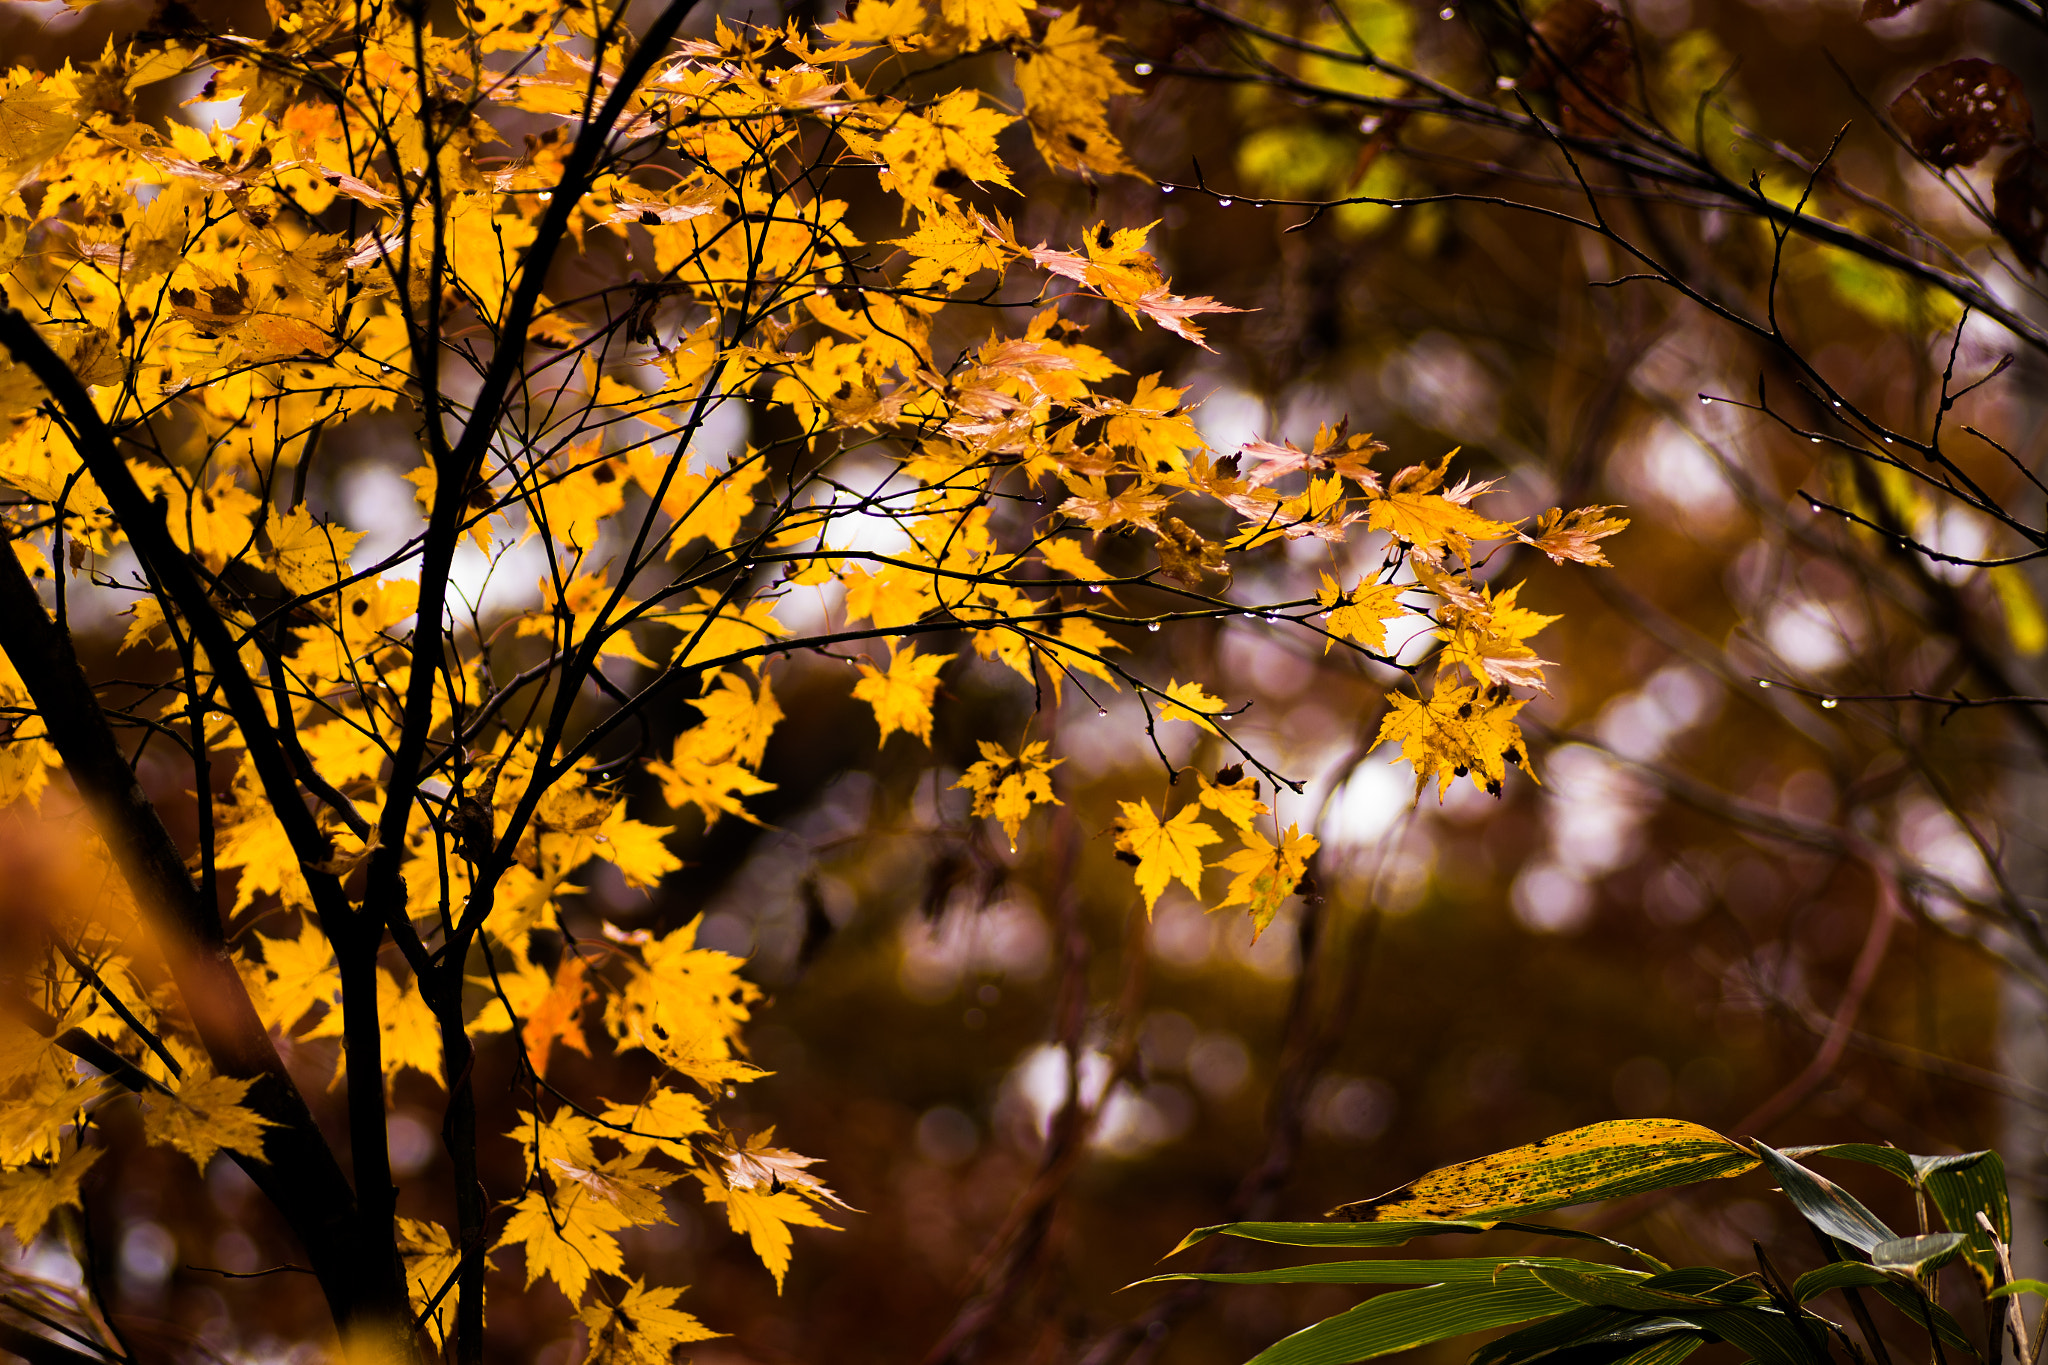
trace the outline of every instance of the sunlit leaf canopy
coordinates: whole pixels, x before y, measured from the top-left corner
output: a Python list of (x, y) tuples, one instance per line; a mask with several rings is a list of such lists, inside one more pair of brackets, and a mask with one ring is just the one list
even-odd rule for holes
[[(1002, 206), (1016, 124), (1052, 172), (1142, 179), (1109, 130), (1106, 100), (1134, 93), (1083, 16), (1008, 4), (876, 5), (821, 27), (713, 21), (703, 36), (677, 36), (687, 4), (643, 21), (581, 3), (461, 8), (274, 7), (264, 37), (203, 33), (181, 17), (49, 70), (15, 66), (0, 113), (7, 135), (5, 373), (11, 736), (5, 800), (49, 819), (81, 796), (99, 821), (73, 836), (102, 891), (40, 914), (29, 1027), (12, 1059), (11, 1225), (26, 1246), (77, 1192), (95, 1149), (82, 1117), (138, 1097), (146, 1137), (206, 1167), (226, 1150), (294, 1224), (351, 1349), (396, 1352), (416, 1321), (464, 1360), (481, 1351), (488, 1255), (560, 1290), (598, 1352), (656, 1359), (712, 1330), (626, 1264), (624, 1234), (672, 1221), (666, 1190), (687, 1174), (782, 1286), (797, 1228), (846, 1205), (799, 1154), (727, 1127), (719, 1106), (765, 1074), (741, 1042), (763, 994), (734, 954), (698, 944), (701, 921), (633, 929), (583, 907), (588, 878), (647, 893), (683, 871), (673, 821), (760, 823), (766, 751), (787, 711), (773, 680), (794, 655), (845, 659), (879, 736), (929, 743), (949, 677), (1030, 698), (1022, 734), (982, 741), (983, 763), (957, 780), (1011, 840), (1056, 793), (1048, 747), (1064, 713), (1119, 707), (1143, 727), (1159, 767), (1111, 827), (1147, 917), (1172, 883), (1267, 926), (1302, 883), (1320, 842), (1263, 798), (1301, 789), (1233, 734), (1242, 704), (1129, 661), (1131, 635), (1250, 618), (1407, 689), (1382, 730), (1437, 799), (1459, 778), (1496, 797), (1527, 749), (1514, 717), (1549, 666), (1526, 641), (1552, 621), (1474, 577), (1504, 544), (1602, 565), (1592, 541), (1627, 524), (1597, 506), (1522, 527), (1479, 512), (1488, 481), (1448, 482), (1453, 455), (1374, 469), (1388, 445), (1332, 419), (1308, 442), (1212, 447), (1160, 373), (1132, 377), (1071, 313), (1102, 307), (1101, 337), (1154, 328), (1206, 349), (1199, 318), (1241, 309), (1174, 291), (1139, 222), (1086, 224), (1071, 249), (1027, 241)], [(387, 1195), (390, 1099), (445, 1084), (455, 1219), (401, 1217)], [(335, 1038), (330, 1084), (347, 1103), (353, 1200), (281, 1060)], [(205, 794), (184, 856), (128, 773), (154, 748)], [(408, 534), (334, 496), (322, 464), (403, 481), (420, 519)], [(500, 1034), (519, 1077), (510, 1103), (475, 1093), (475, 1048)], [(640, 1059), (607, 1088), (550, 1079), (592, 1048)], [(494, 1190), (478, 1180), (478, 1132), (518, 1144), (521, 1179)], [(194, 76), (208, 124), (138, 109), (139, 96)], [(82, 661), (72, 622), (124, 620), (107, 676)], [(1021, 115), (953, 70), (989, 52), (1022, 97)], [(1232, 760), (1187, 783), (1177, 723)], [(1444, 645), (1421, 665), (1395, 654), (1418, 633)], [(627, 807), (642, 772), (661, 800)]]

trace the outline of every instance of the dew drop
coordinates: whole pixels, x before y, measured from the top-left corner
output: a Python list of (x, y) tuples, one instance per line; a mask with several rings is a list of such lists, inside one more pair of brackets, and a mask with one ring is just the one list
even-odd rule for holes
[(1841, 408), (1843, 405), (1841, 400), (1832, 400), (1832, 406), (1836, 408)]
[(1218, 208), (1226, 208), (1231, 207), (1234, 201), (1229, 198), (1219, 198), (1216, 202)]
[(1809, 503), (1809, 509), (1810, 513), (1817, 514), (1823, 510), (1818, 503)]
[(1839, 700), (1831, 697), (1822, 699), (1820, 704), (1822, 708), (1831, 710), (1836, 709), (1839, 705)]
[(553, 196), (551, 192), (545, 191), (541, 191), (538, 195), (539, 201), (543, 203), (551, 202)]
[(1822, 439), (1818, 436), (1810, 438), (1811, 443), (1817, 444), (1821, 443)]
[(1699, 399), (1702, 405), (1709, 405), (1714, 401), (1712, 397), (1704, 395), (1701, 395)]
[(1359, 130), (1362, 134), (1371, 135), (1377, 132), (1381, 126), (1382, 121), (1379, 115), (1368, 115), (1360, 120)]
[(388, 374), (388, 373), (392, 372), (393, 367), (388, 364), (380, 364), (380, 373)]
[(1133, 70), (1135, 74), (1141, 77), (1146, 77), (1152, 75), (1154, 71), (1154, 65), (1148, 62), (1139, 62), (1134, 65)]
[(1767, 679), (1758, 679), (1758, 685), (1760, 689), (1769, 689), (1773, 684)]
[(1495, 84), (1497, 89), (1504, 91), (1513, 90), (1516, 86), (1516, 78), (1509, 76), (1501, 76), (1496, 78)]
[(1439, 11), (1439, 16), (1440, 20), (1449, 21), (1455, 17), (1456, 12), (1453, 7), (1447, 7)]
[(1163, 184), (1159, 187), (1161, 194), (1170, 194), (1174, 192), (1176, 187), (1169, 184)]
[(1106, 718), (1109, 714), (1105, 708), (1098, 708), (1098, 718)]
[(1148, 632), (1156, 633), (1160, 631), (1161, 627), (1161, 623), (1157, 621), (1152, 621), (1147, 624)]

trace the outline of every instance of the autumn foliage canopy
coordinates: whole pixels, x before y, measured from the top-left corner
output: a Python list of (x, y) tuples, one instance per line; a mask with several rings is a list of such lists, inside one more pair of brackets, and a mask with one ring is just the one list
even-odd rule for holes
[[(1313, 443), (1208, 448), (1179, 389), (1116, 363), (1125, 329), (1162, 328), (1195, 347), (1226, 303), (1174, 293), (1138, 222), (1100, 222), (1071, 242), (1019, 238), (998, 137), (1019, 124), (1049, 167), (1084, 179), (1137, 175), (1105, 112), (1130, 86), (1095, 27), (1012, 0), (870, 0), (822, 27), (727, 24), (684, 40), (685, 1), (633, 26), (605, 0), (478, 0), (454, 10), (273, 1), (267, 33), (204, 33), (176, 10), (87, 64), (11, 69), (0, 97), (0, 479), (6, 483), (0, 803), (74, 830), (73, 894), (9, 929), (0, 1216), (24, 1246), (76, 1198), (110, 1109), (138, 1107), (148, 1142), (242, 1164), (292, 1228), (352, 1348), (392, 1359), (432, 1345), (480, 1359), (487, 1264), (560, 1287), (601, 1359), (656, 1361), (719, 1326), (625, 1264), (618, 1234), (661, 1219), (670, 1186), (719, 1205), (780, 1283), (797, 1226), (824, 1226), (842, 1205), (805, 1156), (721, 1124), (720, 1103), (759, 1074), (742, 1041), (760, 992), (689, 926), (627, 932), (576, 906), (600, 864), (635, 889), (687, 874), (668, 841), (676, 821), (753, 821), (784, 659), (837, 656), (886, 745), (926, 742), (949, 679), (979, 669), (1033, 698), (1032, 729), (986, 736), (959, 785), (1011, 841), (1061, 795), (1061, 710), (1209, 734), (1231, 761), (1098, 816), (1148, 910), (1172, 882), (1265, 925), (1301, 880), (1317, 841), (1273, 811), (1274, 773), (1232, 739), (1232, 703), (1194, 678), (1143, 676), (1122, 662), (1131, 633), (1242, 615), (1389, 664), (1388, 625), (1426, 616), (1442, 647), (1394, 694), (1382, 732), (1434, 795), (1461, 778), (1496, 794), (1528, 752), (1514, 718), (1547, 667), (1531, 640), (1552, 618), (1473, 576), (1492, 546), (1516, 542), (1592, 566), (1623, 522), (1599, 506), (1508, 524), (1440, 450), (1401, 459), (1333, 414)], [(407, 1071), (443, 1087), (453, 1185), (439, 1219), (398, 1218), (386, 1143), (387, 1087)], [(318, 491), (320, 462), (359, 458), (368, 432), (413, 487), (425, 529), (380, 555)], [(345, 1158), (322, 1135), (280, 1053), (327, 1057), (350, 1114)], [(636, 1088), (593, 1096), (562, 1076), (567, 1052), (642, 1056)], [(480, 1133), (508, 1135), (526, 1155), (523, 1185), (486, 1188), (474, 1156)], [(202, 72), (214, 126), (146, 106), (160, 83)], [(522, 1057), (519, 1096), (480, 1095), (470, 1083), (480, 1048)], [(1383, 532), (1385, 559), (1361, 578), (1332, 549)], [(114, 619), (118, 650), (82, 644), (81, 625)], [(1111, 318), (1087, 333), (1068, 314), (1091, 300)], [(1015, 100), (966, 79), (993, 62)], [(170, 758), (183, 784), (142, 784)]]

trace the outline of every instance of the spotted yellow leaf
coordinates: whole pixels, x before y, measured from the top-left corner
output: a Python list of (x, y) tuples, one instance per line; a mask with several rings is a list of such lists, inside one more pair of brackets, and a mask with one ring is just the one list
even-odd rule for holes
[(1653, 1118), (1597, 1123), (1522, 1146), (1430, 1172), (1386, 1194), (1340, 1206), (1330, 1215), (1360, 1222), (1451, 1219), (1489, 1221), (1742, 1174), (1758, 1164), (1754, 1155), (1717, 1132), (1687, 1121)]

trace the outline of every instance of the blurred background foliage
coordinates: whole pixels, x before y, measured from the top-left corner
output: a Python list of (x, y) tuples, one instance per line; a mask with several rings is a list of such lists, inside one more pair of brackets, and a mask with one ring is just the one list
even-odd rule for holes
[[(1583, 211), (1556, 147), (1475, 124), (1358, 106), (1411, 93), (1389, 75), (1252, 42), (1201, 5), (1084, 3), (1128, 47), (1134, 84), (1119, 131), (1149, 181), (1054, 178), (1013, 129), (1016, 195), (986, 194), (1030, 242), (1143, 223), (1178, 290), (1257, 310), (1211, 325), (1212, 355), (1086, 306), (1070, 310), (1133, 377), (1161, 372), (1219, 452), (1258, 436), (1301, 441), (1345, 413), (1412, 464), (1461, 445), (1464, 468), (1502, 482), (1490, 515), (1619, 502), (1633, 519), (1606, 572), (1561, 571), (1531, 553), (1498, 555), (1487, 576), (1564, 618), (1540, 639), (1556, 687), (1524, 712), (1540, 781), (1422, 801), (1371, 742), (1392, 673), (1227, 625), (1129, 640), (1144, 675), (1198, 677), (1245, 712), (1237, 734), (1306, 788), (1277, 806), (1323, 841), (1312, 888), (1263, 937), (1171, 890), (1148, 925), (1105, 833), (1118, 801), (1158, 792), (1164, 773), (1132, 711), (1079, 696), (1031, 721), (1067, 758), (1054, 780), (1065, 805), (1011, 850), (952, 787), (982, 738), (1021, 734), (1034, 698), (967, 679), (943, 702), (930, 754), (897, 738), (878, 757), (843, 664), (799, 661), (776, 683), (789, 715), (768, 753), (762, 828), (733, 821), (677, 842), (690, 867), (652, 900), (597, 877), (587, 896), (621, 924), (665, 928), (701, 914), (700, 944), (741, 952), (770, 998), (749, 1041), (773, 1076), (723, 1117), (739, 1132), (772, 1122), (859, 1209), (838, 1232), (801, 1231), (786, 1291), (694, 1200), (630, 1248), (728, 1338), (696, 1349), (697, 1361), (1235, 1361), (1352, 1299), (1340, 1288), (1117, 1292), (1196, 1226), (1236, 1217), (1311, 1217), (1442, 1164), (1611, 1116), (1673, 1115), (1776, 1142), (1889, 1141), (1921, 1153), (2004, 1146), (2021, 1202), (2040, 1201), (2047, 1078), (2016, 1044), (2010, 913), (2036, 882), (2045, 729), (2028, 710), (1821, 699), (1910, 690), (2023, 691), (2048, 638), (2035, 574), (1925, 563), (1805, 501), (1891, 508), (1921, 541), (1966, 559), (2015, 550), (1993, 527), (1744, 407), (1764, 380), (1802, 427), (1821, 421), (1782, 354), (1656, 284), (1592, 287), (1637, 268), (1608, 242), (1551, 217), (1471, 200), (1311, 209), (1271, 201), (1472, 194)], [(1998, 241), (1976, 215), (1996, 159), (1937, 177), (1877, 113), (1929, 66), (1979, 55), (2019, 72), (2048, 111), (2048, 34), (1993, 4), (1931, 0), (1868, 23), (1851, 0), (1634, 0), (1612, 76), (1733, 177), (1787, 203), (1838, 130), (1842, 139), (1810, 207), (1833, 221), (1903, 242), (1894, 213), (1987, 270)], [(1880, 262), (1795, 238), (1784, 250), (1778, 316), (1800, 352), (1842, 395), (1894, 428), (1925, 436), (1947, 363), (1975, 378), (2010, 350), (2019, 363), (1948, 413), (2041, 464), (2044, 355)], [(138, 1145), (119, 1171), (103, 1164), (87, 1219), (124, 1314), (237, 1359), (277, 1357), (321, 1311), (304, 1277), (231, 1278), (286, 1258), (252, 1187), (217, 1163), (205, 1199), (174, 1204), (152, 1163), (179, 1159)], [(1373, 49), (1475, 99), (1573, 119), (1518, 26), (1486, 0), (1259, 0), (1230, 12), (1308, 42)], [(1762, 316), (1774, 242), (1758, 217), (1589, 164), (1615, 223), (1728, 306)], [(1755, 1175), (1638, 1208), (1606, 1228), (1676, 1258), (1745, 1262), (1752, 1237), (1800, 1249)], [(57, 3), (0, 3), (0, 46), (19, 61), (89, 56), (153, 12), (111, 0), (74, 16)], [(495, 1280), (493, 1360), (576, 1359), (566, 1303)], [(403, 1173), (430, 1178), (441, 1156), (433, 1092), (400, 1089), (392, 1151)], [(1983, 443), (1955, 448), (1957, 462), (2018, 506), (2023, 479)], [(335, 498), (392, 497), (367, 428)], [(16, 877), (41, 876), (35, 830), (9, 826), (0, 858)], [(2007, 305), (2043, 319), (2038, 273), (1997, 276)], [(1892, 858), (1902, 917), (1873, 948), (1887, 900), (1867, 848)], [(194, 5), (208, 24), (259, 32), (259, 6)], [(551, 1079), (597, 1090), (591, 1062), (558, 1049)], [(1113, 570), (1142, 568), (1135, 540), (1099, 548)], [(1182, 740), (1175, 762), (1224, 763), (1216, 744)], [(723, 7), (732, 18), (778, 19), (760, 3)], [(516, 1184), (516, 1151), (489, 1152)]]

